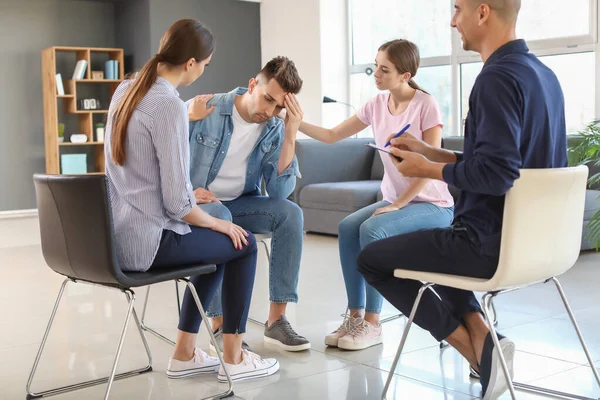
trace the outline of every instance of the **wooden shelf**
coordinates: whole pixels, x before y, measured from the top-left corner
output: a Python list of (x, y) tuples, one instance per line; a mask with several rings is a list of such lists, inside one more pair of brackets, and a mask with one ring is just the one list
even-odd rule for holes
[(76, 110), (74, 111), (69, 111), (69, 113), (76, 114), (104, 114), (108, 113), (108, 110)]
[(119, 83), (123, 81), (124, 80), (118, 79), (120, 80), (99, 79), (93, 80), (95, 79), (80, 79), (76, 80), (73, 80), (73, 82), (80, 83)]
[[(50, 174), (60, 174), (60, 151), (69, 148), (77, 152), (92, 152), (94, 168), (90, 174), (103, 175), (105, 170), (104, 159), (104, 142), (94, 142), (94, 122), (100, 119), (104, 119), (109, 110), (81, 110), (77, 109), (80, 97), (92, 97), (107, 90), (111, 97), (123, 79), (91, 79), (92, 69), (102, 70), (101, 61), (107, 59), (118, 61), (118, 77), (124, 77), (124, 50), (120, 48), (100, 48), (57, 46), (42, 49), (42, 75), (44, 110), (44, 130), (46, 153), (46, 172)], [(63, 79), (65, 95), (57, 95), (56, 76), (57, 72), (61, 72), (63, 77), (72, 76), (72, 71), (60, 70), (56, 71), (58, 66), (65, 68), (63, 60), (72, 59), (76, 62), (82, 60), (88, 61), (84, 79), (72, 80)], [(69, 132), (87, 135), (88, 141), (83, 143), (59, 143), (58, 138), (58, 126), (60, 122), (66, 123), (65, 130)], [(67, 114), (75, 114), (76, 118), (67, 118), (63, 121), (59, 120), (59, 103), (62, 103), (63, 112)], [(107, 107), (111, 98), (103, 99), (107, 104), (101, 104)], [(91, 85), (84, 87), (78, 83)]]
[(117, 48), (93, 48), (83, 47), (61, 46), (54, 46), (50, 48), (58, 52), (70, 52), (85, 51), (105, 53), (113, 52), (117, 53), (123, 51), (123, 49)]
[(59, 146), (73, 146), (100, 145), (104, 145), (104, 142), (89, 142), (77, 143), (67, 142), (66, 142), (59, 143)]

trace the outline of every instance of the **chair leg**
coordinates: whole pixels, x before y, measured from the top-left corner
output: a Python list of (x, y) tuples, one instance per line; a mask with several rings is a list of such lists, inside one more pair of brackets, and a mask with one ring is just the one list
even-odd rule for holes
[[(150, 333), (154, 335), (158, 338), (173, 346), (177, 345), (175, 342), (153, 329), (149, 327), (145, 324), (145, 318), (147, 307), (151, 286), (150, 284), (147, 288), (146, 297), (145, 295), (144, 305), (142, 313), (141, 325), (141, 329)], [(179, 294), (177, 290), (177, 298), (179, 304)], [(176, 286), (178, 281), (175, 281)], [(178, 307), (180, 311), (180, 309), (178, 303)]]
[(111, 373), (109, 377), (104, 399), (108, 400), (114, 379), (115, 379), (116, 371), (121, 353), (123, 345), (134, 306), (135, 296), (134, 292), (129, 289), (124, 291), (129, 303), (129, 306), (122, 332), (117, 349), (116, 354)]
[(490, 315), (490, 304), (492, 299), (496, 294), (488, 292), (484, 294), (483, 299), (483, 310), (485, 315), (486, 321), (490, 330), (494, 345), (499, 357), (505, 377), (509, 391), (513, 400), (517, 399), (516, 398), (515, 390), (504, 355), (501, 350), (501, 349), (494, 325), (493, 320)]
[[(41, 392), (35, 393), (31, 391), (31, 385), (38, 366), (53, 323), (65, 288), (70, 279), (65, 279), (62, 284), (48, 324), (37, 354), (28, 380), (26, 385), (27, 399), (35, 399), (72, 391), (93, 386), (104, 383), (108, 383), (105, 399), (107, 399), (113, 382), (115, 380), (133, 376), (152, 371), (152, 361), (150, 351), (140, 326), (138, 328), (147, 351), (149, 358), (149, 363), (146, 367), (131, 371), (119, 374), (115, 373), (131, 313), (135, 313), (133, 306), (135, 298), (132, 291), (126, 292), (126, 295), (129, 301), (128, 313), (124, 324), (111, 374), (109, 377), (102, 378), (71, 385), (48, 390)], [(137, 315), (134, 314), (134, 318), (137, 320)]]
[[(594, 376), (599, 386), (600, 386), (600, 377), (594, 363), (579, 327), (561, 285), (556, 278), (551, 278), (555, 285), (558, 291), (579, 339)], [(568, 399), (587, 400), (597, 400), (591, 398), (544, 388), (520, 383), (514, 383), (515, 387), (527, 391), (539, 394), (549, 395), (555, 397)]]
[(228, 397), (233, 394), (233, 382), (223, 359), (222, 351), (221, 351), (210, 326), (207, 322), (207, 317), (204, 310), (194, 286), (189, 280), (183, 278), (179, 280), (185, 282), (191, 293), (195, 301), (205, 327), (209, 335), (210, 340), (215, 349), (220, 362), (225, 372), (227, 379), (228, 383), (228, 387), (227, 391), (218, 394), (213, 396), (210, 396), (200, 400), (216, 399), (220, 399)]
[(409, 331), (411, 327), (422, 296), (425, 290), (429, 288), (434, 284), (430, 283), (425, 283), (420, 289), (417, 295), (407, 323), (394, 360), (385, 385), (383, 391), (382, 395), (382, 399), (386, 400), (387, 393), (393, 377), (400, 357), (404, 346), (408, 336)]
[[(269, 246), (266, 241), (267, 240), (261, 240), (260, 242), (262, 243), (265, 249), (267, 257), (269, 261), (269, 269), (270, 267), (270, 261), (271, 257), (270, 254), (270, 250)], [(249, 316), (248, 316), (247, 320), (250, 322), (251, 322), (262, 327), (264, 327), (264, 322), (262, 322)]]
[(178, 282), (176, 281), (174, 281), (175, 285), (176, 297), (177, 301), (177, 305), (178, 313), (179, 317), (181, 317), (181, 305), (179, 289)]
[(552, 279), (559, 293), (575, 329), (585, 354), (597, 382), (600, 388), (600, 376), (594, 364), (594, 363), (577, 322), (560, 283), (557, 278), (553, 277)]
[(382, 324), (393, 320), (398, 319), (404, 316), (402, 313), (398, 313), (391, 316), (381, 319), (380, 322)]
[(497, 312), (492, 298), (490, 301), (491, 308), (493, 312), (493, 317), (492, 321), (494, 326), (497, 327), (498, 323)]

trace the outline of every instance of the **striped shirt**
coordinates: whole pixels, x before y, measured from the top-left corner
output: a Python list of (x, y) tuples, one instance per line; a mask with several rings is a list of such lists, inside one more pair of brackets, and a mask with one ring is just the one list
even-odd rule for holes
[(126, 149), (126, 161), (123, 167), (113, 163), (111, 150), (112, 118), (121, 99), (132, 82), (128, 80), (121, 83), (116, 90), (110, 104), (105, 139), (105, 165), (115, 232), (117, 257), (124, 271), (145, 271), (149, 269), (159, 248), (163, 230), (170, 230), (179, 234), (186, 234), (191, 231), (189, 226), (180, 219), (187, 215), (196, 204), (189, 175), (189, 155), (188, 130), (189, 120), (186, 107), (175, 87), (162, 77), (158, 77), (155, 83), (133, 112), (127, 128)]

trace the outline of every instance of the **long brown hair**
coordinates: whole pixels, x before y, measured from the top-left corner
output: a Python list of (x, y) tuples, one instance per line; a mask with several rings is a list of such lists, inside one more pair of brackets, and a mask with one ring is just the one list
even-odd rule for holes
[(158, 76), (157, 69), (160, 62), (171, 66), (180, 66), (192, 58), (199, 62), (209, 57), (214, 52), (214, 40), (210, 31), (201, 23), (192, 19), (183, 19), (174, 23), (161, 38), (158, 53), (144, 65), (135, 77), (133, 82), (127, 90), (117, 107), (113, 117), (111, 140), (112, 159), (118, 165), (124, 165), (126, 160), (126, 145), (127, 129), (131, 116), (138, 105), (154, 84)]
[(378, 51), (385, 51), (389, 59), (395, 66), (398, 72), (401, 74), (408, 72), (412, 75), (408, 82), (409, 86), (414, 89), (429, 94), (418, 85), (413, 78), (416, 76), (420, 63), (420, 56), (418, 47), (413, 43), (404, 39), (397, 39), (384, 43), (379, 47)]

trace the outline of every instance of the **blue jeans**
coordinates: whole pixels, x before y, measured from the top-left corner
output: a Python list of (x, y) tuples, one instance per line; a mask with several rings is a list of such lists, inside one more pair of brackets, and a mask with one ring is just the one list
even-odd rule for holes
[(368, 244), (382, 239), (423, 229), (440, 228), (448, 227), (452, 221), (455, 207), (444, 208), (428, 203), (412, 203), (397, 211), (382, 214), (372, 217), (376, 209), (389, 205), (389, 202), (382, 201), (361, 209), (342, 220), (339, 226), (339, 245), (340, 259), (346, 288), (349, 310), (364, 310), (369, 313), (380, 313), (383, 299), (378, 291), (366, 283), (363, 277), (358, 271), (357, 259), (360, 253)]
[[(200, 208), (217, 218), (231, 221), (248, 231), (255, 233), (272, 233), (270, 266), (269, 275), (270, 301), (274, 303), (296, 303), (298, 299), (297, 288), (303, 241), (303, 215), (301, 209), (294, 203), (285, 199), (276, 199), (263, 196), (242, 196), (234, 200), (220, 203), (199, 204)], [(221, 293), (220, 288), (215, 295), (211, 304), (207, 309), (207, 315), (212, 318), (222, 316)]]

